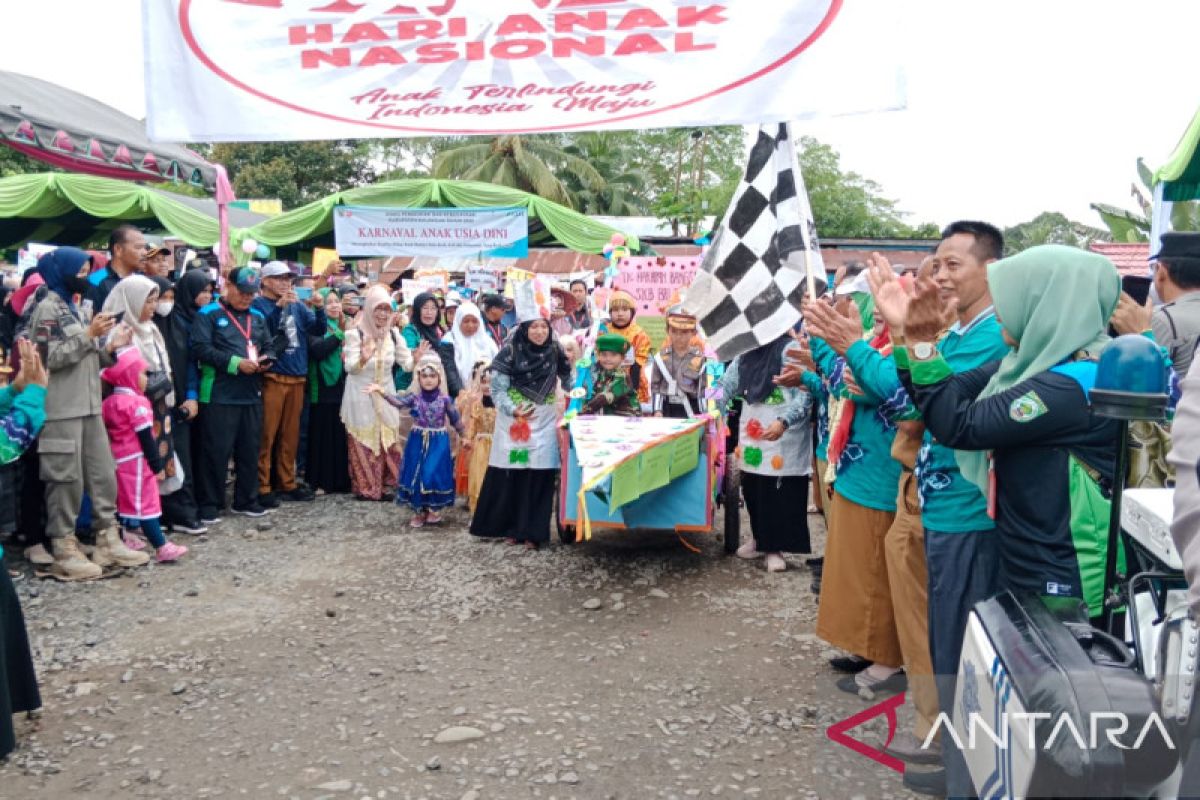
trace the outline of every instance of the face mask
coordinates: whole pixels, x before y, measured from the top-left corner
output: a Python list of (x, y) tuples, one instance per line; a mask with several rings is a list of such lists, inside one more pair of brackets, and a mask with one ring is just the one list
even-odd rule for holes
[(71, 293), (80, 294), (86, 293), (89, 289), (90, 285), (87, 279), (76, 275), (69, 277), (66, 281), (66, 287)]
[(155, 313), (159, 316), (165, 317), (169, 315), (173, 309), (174, 303), (171, 301), (161, 301), (156, 304)]

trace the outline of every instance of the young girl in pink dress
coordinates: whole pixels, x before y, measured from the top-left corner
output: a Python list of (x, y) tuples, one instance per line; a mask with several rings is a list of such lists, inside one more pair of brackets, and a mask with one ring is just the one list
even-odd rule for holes
[(152, 405), (143, 393), (147, 383), (146, 364), (135, 347), (128, 347), (120, 353), (115, 364), (101, 371), (101, 377), (113, 387), (112, 394), (102, 402), (102, 417), (109, 435), (111, 448), (117, 470), (117, 509), (126, 531), (124, 539), (127, 546), (140, 550), (146, 546), (135, 533), (139, 528), (154, 547), (158, 562), (172, 562), (184, 555), (188, 548), (168, 541), (162, 531), (160, 520), (162, 511), (156, 475), (164, 470), (164, 456), (157, 450)]

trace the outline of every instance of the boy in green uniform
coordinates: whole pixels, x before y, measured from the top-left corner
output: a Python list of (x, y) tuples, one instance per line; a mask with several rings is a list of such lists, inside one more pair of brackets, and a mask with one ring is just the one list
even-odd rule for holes
[(624, 337), (613, 334), (606, 334), (598, 337), (596, 344), (596, 354), (597, 366), (593, 373), (588, 399), (583, 408), (584, 413), (617, 416), (640, 416), (640, 407), (636, 390), (628, 384), (623, 366), (625, 355), (630, 345)]

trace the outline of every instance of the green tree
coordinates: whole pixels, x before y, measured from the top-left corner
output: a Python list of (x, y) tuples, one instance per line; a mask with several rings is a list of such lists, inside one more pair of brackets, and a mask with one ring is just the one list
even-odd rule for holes
[(641, 164), (634, 162), (636, 138), (622, 132), (589, 132), (564, 136), (563, 151), (586, 161), (598, 172), (603, 182), (599, 186), (589, 185), (573, 173), (564, 174), (563, 180), (572, 197), (574, 207), (583, 213), (604, 216), (637, 216), (647, 214), (651, 205), (646, 195), (648, 177)]
[(236, 193), (242, 198), (279, 198), (288, 209), (308, 203), (340, 190), (372, 182), (376, 176), (368, 144), (360, 141), (346, 140), (250, 143), (225, 143), (213, 145), (205, 157), (226, 166)]
[(62, 170), (47, 163), (33, 159), (22, 153), (9, 147), (0, 145), (0, 177), (7, 177), (15, 175), (49, 172), (61, 172)]
[(1111, 238), (1108, 232), (1076, 222), (1057, 212), (1044, 212), (1031, 220), (1003, 230), (1006, 255), (1014, 254), (1034, 246), (1049, 244), (1060, 244), (1083, 248), (1096, 241), (1107, 241)]
[(474, 180), (520, 189), (569, 207), (574, 207), (574, 202), (566, 181), (568, 176), (580, 186), (592, 191), (599, 191), (604, 185), (604, 178), (587, 160), (564, 150), (561, 139), (552, 135), (535, 136), (503, 135), (482, 141), (471, 140), (437, 153), (433, 159), (432, 176), (436, 178)]
[(819, 235), (828, 238), (924, 238), (937, 235), (938, 228), (930, 222), (914, 227), (905, 222), (905, 214), (899, 210), (897, 201), (885, 198), (878, 184), (854, 172), (843, 172), (840, 163), (840, 155), (830, 146), (808, 136), (801, 137), (799, 159)]
[[(1152, 214), (1153, 174), (1140, 157), (1137, 162), (1137, 171), (1142, 187), (1131, 183), (1130, 192), (1138, 208), (1130, 210), (1104, 204), (1095, 203), (1090, 206), (1098, 214), (1110, 233), (1113, 241), (1130, 243), (1148, 241), (1152, 226)], [(1179, 231), (1200, 231), (1200, 202), (1182, 202), (1172, 204), (1172, 229)]]
[(652, 214), (672, 224), (673, 235), (697, 236), (705, 216), (722, 218), (744, 169), (744, 134), (741, 126), (717, 126), (700, 128), (656, 129), (624, 134), (633, 138), (630, 147), (631, 163), (646, 173), (648, 180), (648, 193)]

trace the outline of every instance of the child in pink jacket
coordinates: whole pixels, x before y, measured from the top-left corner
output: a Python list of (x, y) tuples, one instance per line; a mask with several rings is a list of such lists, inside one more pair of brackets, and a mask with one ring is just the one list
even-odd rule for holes
[(154, 547), (158, 562), (172, 562), (186, 554), (187, 548), (168, 541), (162, 531), (160, 520), (162, 511), (156, 475), (164, 469), (165, 463), (155, 444), (154, 417), (150, 401), (143, 394), (147, 382), (146, 363), (134, 346), (120, 352), (114, 365), (102, 370), (101, 377), (113, 387), (112, 394), (102, 402), (102, 417), (109, 435), (112, 452), (117, 468), (117, 510), (125, 529), (124, 542), (131, 549), (143, 549), (145, 545), (136, 534), (139, 528)]

